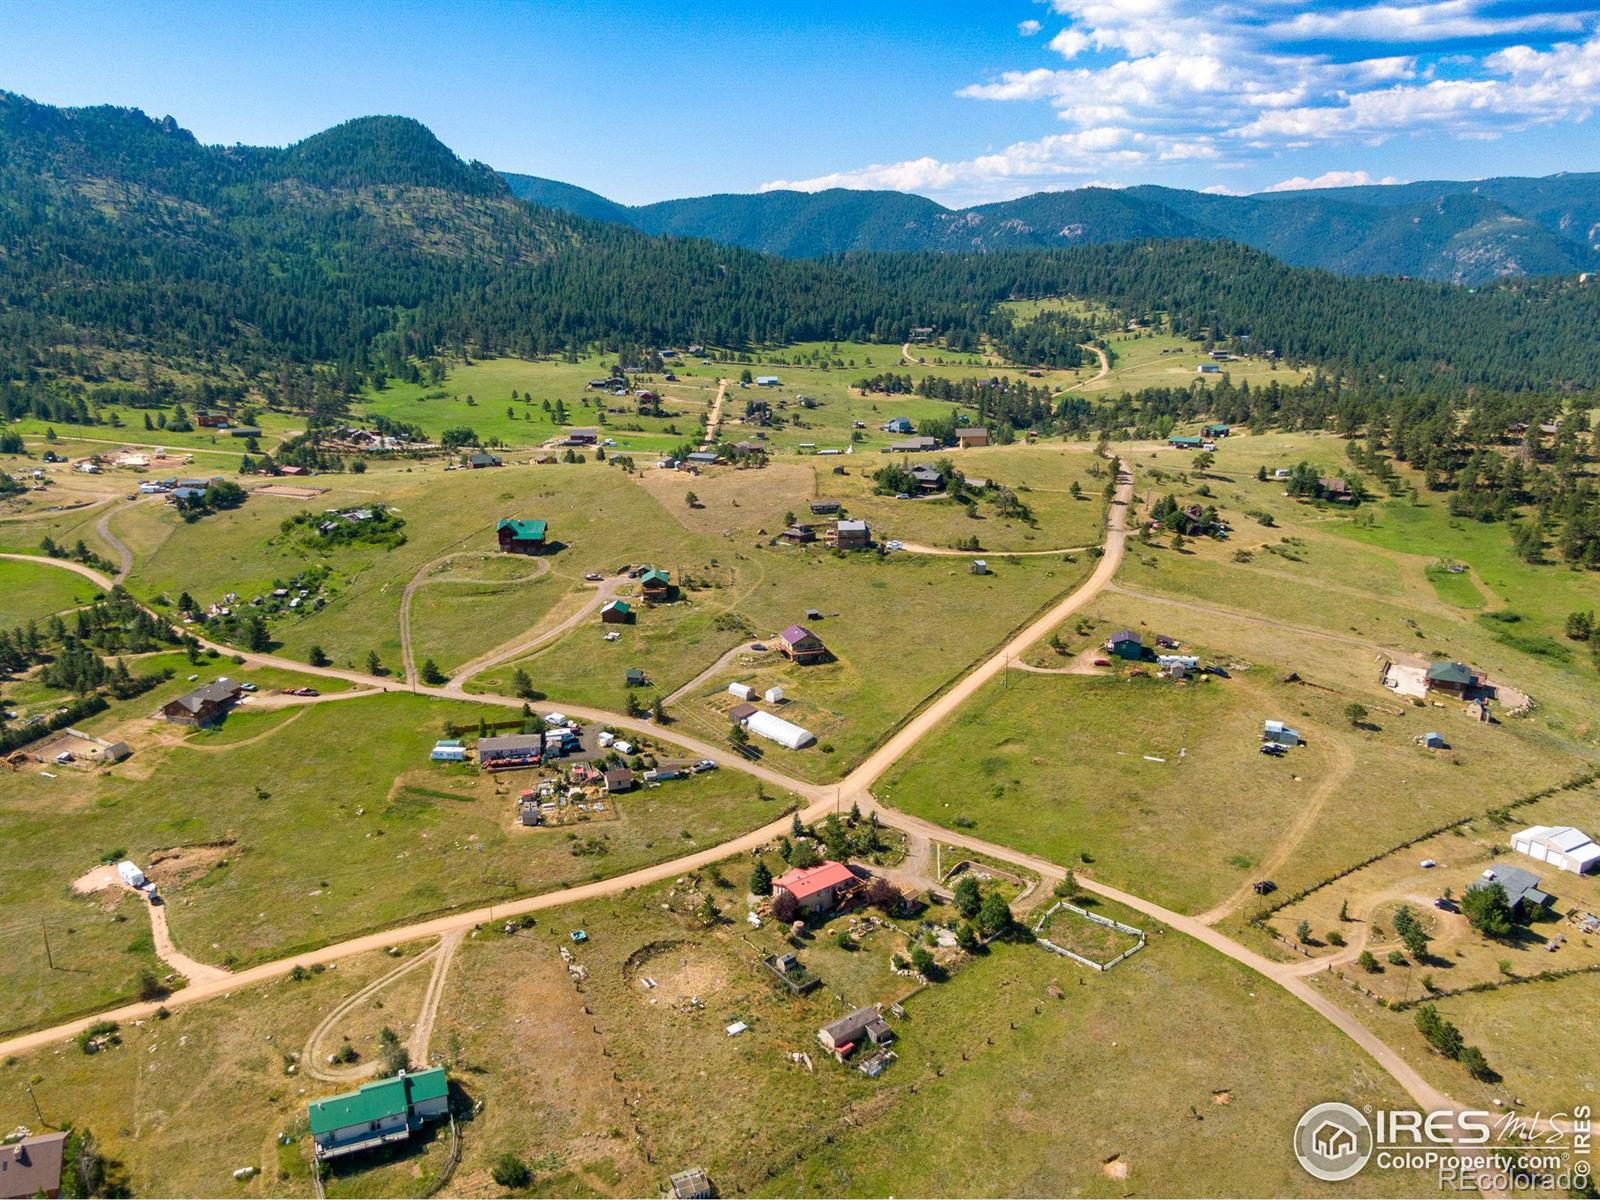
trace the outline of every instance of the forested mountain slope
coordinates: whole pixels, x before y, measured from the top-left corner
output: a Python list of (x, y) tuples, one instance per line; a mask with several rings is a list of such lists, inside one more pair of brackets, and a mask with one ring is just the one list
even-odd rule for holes
[[(986, 253), (855, 253), (828, 259), (787, 259), (693, 238), (661, 237), (524, 203), (486, 167), (462, 162), (417, 122), (391, 116), (357, 119), (285, 149), (203, 146), (174, 122), (119, 108), (57, 109), (0, 93), (0, 379), (34, 380), (100, 348), (121, 347), (250, 375), (290, 362), (330, 364), (350, 383), (439, 352), (543, 354), (589, 345), (704, 343), (729, 346), (817, 339), (903, 340), (916, 324), (968, 345), (984, 334), (1008, 335), (1010, 319), (994, 309), (1005, 298), (1070, 294), (1099, 300), (1120, 318), (1165, 313), (1177, 330), (1287, 357), (1371, 387), (1452, 392), (1600, 387), (1600, 291), (1566, 279), (1522, 281), (1477, 290), (1297, 269), (1230, 241), (1148, 239), (1044, 250), (1023, 247)], [(1051, 207), (1077, 196), (1129, 235), (1182, 233), (1183, 213), (1146, 227), (1127, 192), (1041, 197)]]
[(1542, 180), (1508, 179), (1228, 196), (1151, 186), (1123, 189), (1087, 188), (1043, 193), (955, 211), (919, 196), (879, 191), (774, 192), (717, 195), (627, 207), (583, 189), (530, 176), (506, 174), (512, 192), (531, 201), (650, 232), (698, 236), (789, 257), (815, 257), (855, 250), (989, 251), (1022, 248), (1051, 248), (1153, 237), (1230, 239), (1267, 251), (1294, 265), (1314, 266), (1349, 274), (1404, 274), (1441, 281), (1479, 283), (1508, 276), (1579, 272), (1600, 267), (1600, 175), (1567, 175)]

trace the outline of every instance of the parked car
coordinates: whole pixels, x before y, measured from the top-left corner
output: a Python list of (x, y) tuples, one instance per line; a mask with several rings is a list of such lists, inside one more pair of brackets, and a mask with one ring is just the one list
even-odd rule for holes
[(257, 691), (259, 687), (255, 684), (250, 682), (245, 682), (240, 685), (242, 691), (249, 693), (253, 693)]
[(1288, 751), (1288, 747), (1279, 743), (1267, 742), (1260, 745), (1260, 751), (1262, 754), (1274, 757), (1281, 757), (1287, 755)]
[(1424, 869), (1430, 869), (1436, 866), (1436, 861), (1430, 858), (1428, 858), (1421, 861), (1420, 866)]
[(594, 582), (602, 581), (604, 577), (600, 572), (587, 572), (584, 577), (585, 581)]
[(1264, 896), (1277, 890), (1277, 886), (1273, 880), (1261, 880), (1253, 884), (1253, 890), (1255, 894)]
[(1459, 907), (1455, 901), (1441, 896), (1434, 901), (1434, 906), (1438, 909), (1445, 911), (1454, 913), (1459, 911)]
[(693, 770), (697, 772), (715, 771), (719, 765), (715, 760), (707, 759), (702, 759), (693, 764)]
[(1093, 660), (1093, 665), (1097, 667), (1108, 667), (1112, 665), (1109, 660), (1105, 658), (1097, 658)]

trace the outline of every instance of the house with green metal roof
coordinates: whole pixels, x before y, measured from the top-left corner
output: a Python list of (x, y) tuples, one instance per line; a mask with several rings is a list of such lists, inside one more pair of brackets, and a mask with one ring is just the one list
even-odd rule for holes
[(497, 533), (500, 549), (505, 552), (528, 554), (536, 554), (545, 550), (548, 530), (547, 521), (527, 519), (503, 519), (498, 522)]
[(1182, 449), (1201, 449), (1204, 443), (1201, 437), (1195, 436), (1173, 435), (1168, 440), (1170, 447)]
[(1432, 664), (1427, 670), (1425, 678), (1426, 687), (1430, 691), (1440, 691), (1452, 695), (1463, 696), (1481, 685), (1481, 681), (1471, 668), (1462, 663), (1453, 661), (1441, 661)]
[(644, 598), (647, 602), (658, 603), (670, 598), (673, 588), (668, 571), (652, 569), (645, 572), (638, 578)]
[(392, 1077), (363, 1084), (357, 1091), (308, 1103), (308, 1116), (317, 1159), (328, 1159), (407, 1139), (427, 1121), (446, 1117), (448, 1110), (448, 1081), (444, 1068), (437, 1067), (413, 1073), (404, 1072)]
[(603, 623), (614, 624), (622, 624), (631, 623), (633, 619), (631, 607), (627, 602), (619, 599), (613, 599), (602, 606), (600, 610), (600, 617)]

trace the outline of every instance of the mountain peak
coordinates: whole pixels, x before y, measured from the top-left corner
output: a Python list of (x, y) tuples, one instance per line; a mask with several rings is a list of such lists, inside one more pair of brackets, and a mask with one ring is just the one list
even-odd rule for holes
[(297, 142), (285, 152), (278, 169), (285, 176), (329, 187), (383, 184), (434, 187), (474, 195), (506, 195), (506, 184), (484, 164), (463, 162), (422, 123), (412, 118), (396, 116), (370, 116), (353, 119)]

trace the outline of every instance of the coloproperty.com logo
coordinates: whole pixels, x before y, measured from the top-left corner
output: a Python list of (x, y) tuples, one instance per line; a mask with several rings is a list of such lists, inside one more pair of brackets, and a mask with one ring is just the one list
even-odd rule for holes
[(1580, 1105), (1569, 1114), (1523, 1116), (1475, 1110), (1423, 1112), (1419, 1110), (1358, 1108), (1343, 1102), (1325, 1102), (1308, 1109), (1294, 1128), (1293, 1149), (1305, 1172), (1324, 1182), (1344, 1182), (1366, 1169), (1421, 1171), (1433, 1177), (1440, 1191), (1534, 1189), (1572, 1192), (1585, 1190), (1591, 1179), (1592, 1110)]

